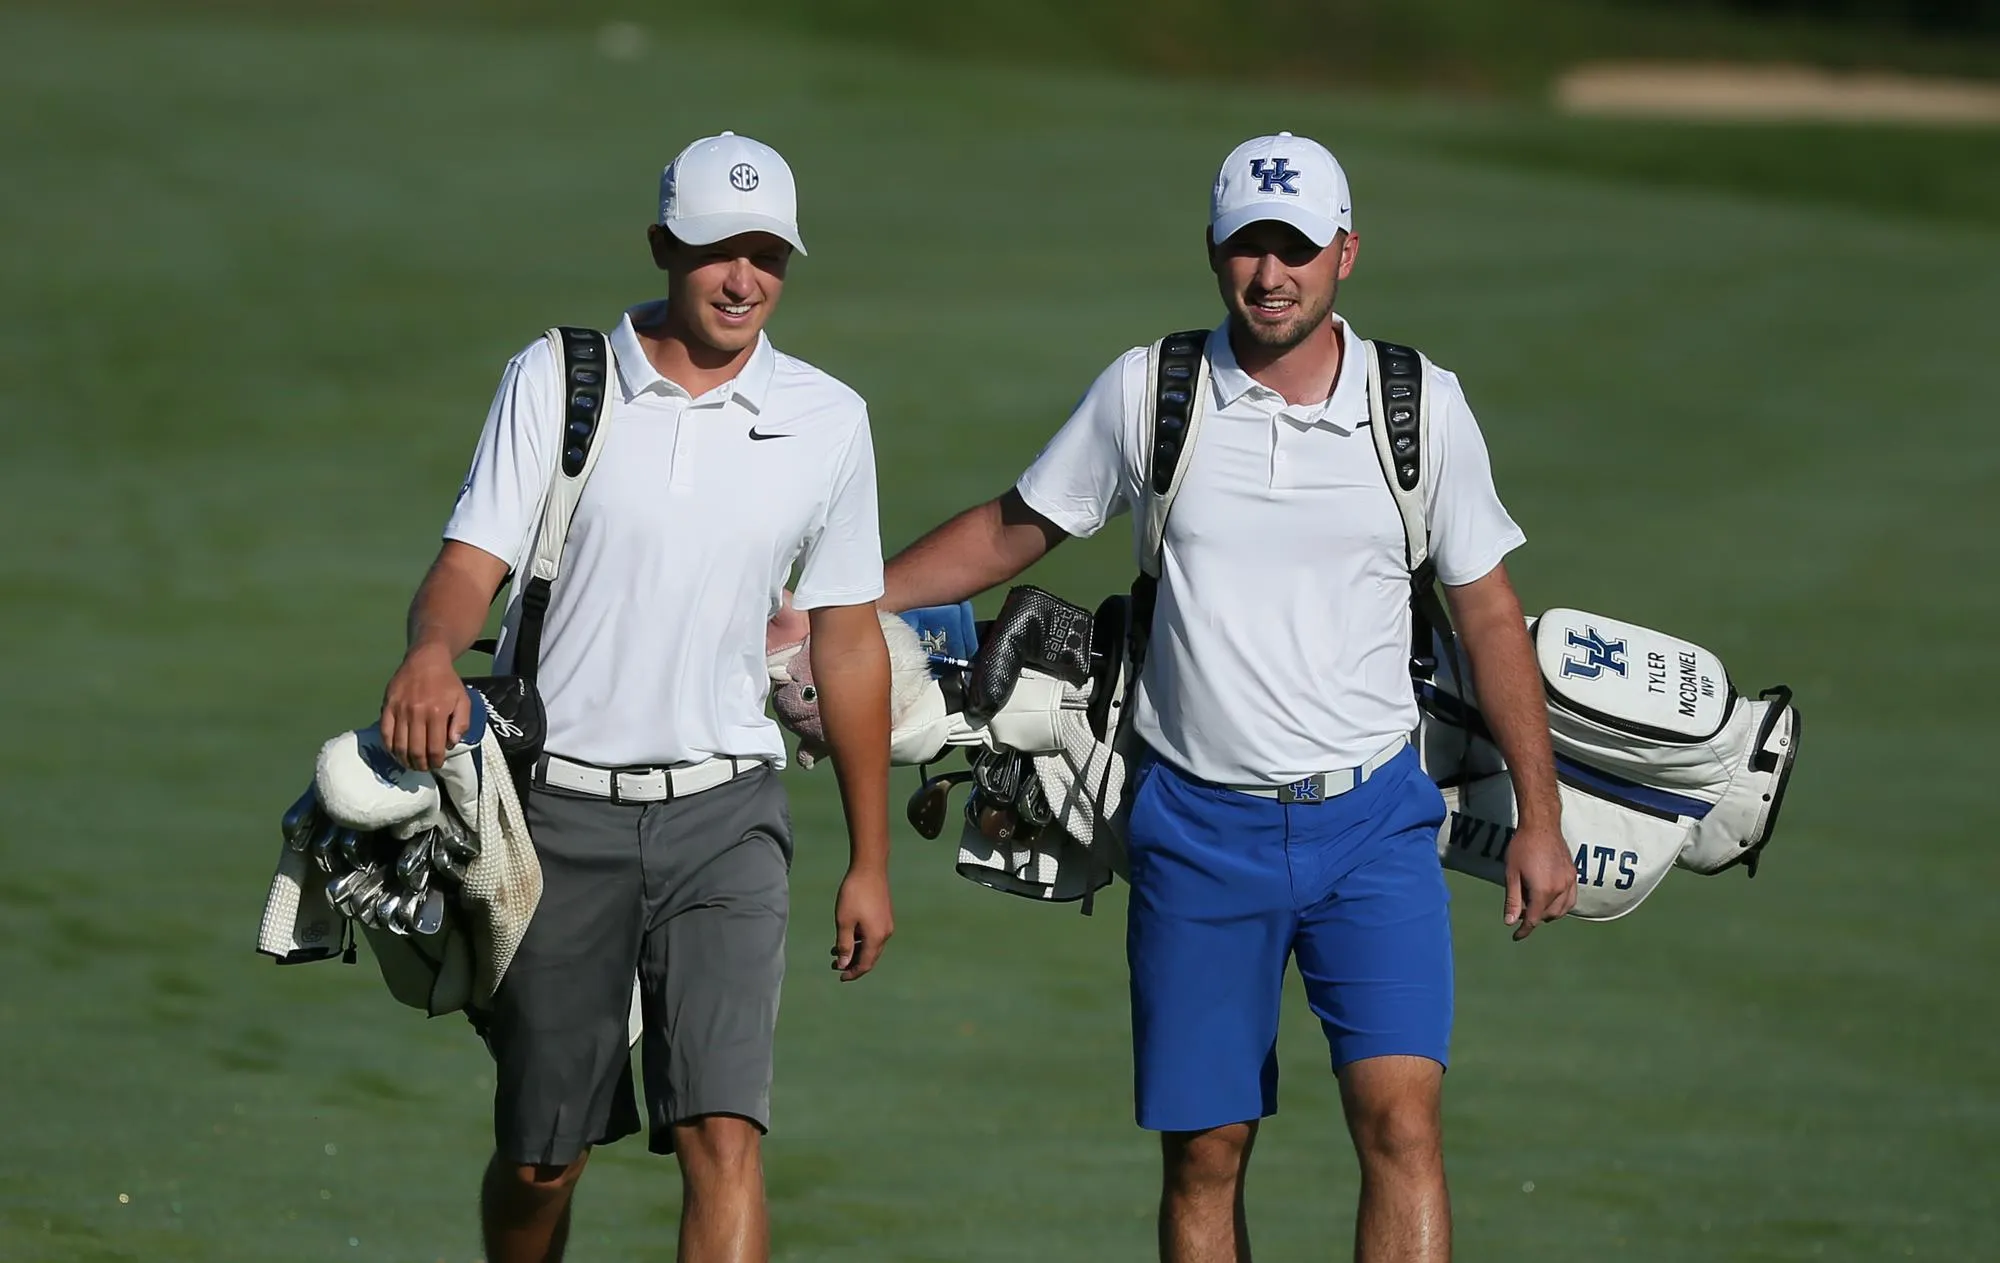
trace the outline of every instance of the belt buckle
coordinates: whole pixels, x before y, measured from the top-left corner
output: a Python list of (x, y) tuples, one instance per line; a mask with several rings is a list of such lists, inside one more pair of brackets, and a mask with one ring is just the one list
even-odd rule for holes
[(1318, 773), (1278, 788), (1277, 801), (1282, 805), (1318, 805), (1326, 801), (1326, 777), (1324, 773)]

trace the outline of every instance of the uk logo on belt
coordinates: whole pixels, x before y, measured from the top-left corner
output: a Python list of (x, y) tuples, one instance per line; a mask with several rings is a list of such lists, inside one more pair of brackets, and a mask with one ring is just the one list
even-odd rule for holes
[(1627, 665), (1624, 659), (1627, 643), (1623, 640), (1610, 640), (1603, 637), (1592, 628), (1587, 627), (1582, 634), (1572, 630), (1566, 634), (1566, 645), (1570, 648), (1583, 649), (1584, 655), (1580, 661), (1565, 654), (1560, 672), (1564, 678), (1598, 679), (1606, 668), (1621, 677), (1627, 676)]
[(1291, 169), (1287, 158), (1279, 157), (1268, 160), (1254, 158), (1250, 164), (1251, 175), (1260, 182), (1259, 191), (1266, 194), (1281, 193), (1297, 196), (1299, 191), (1294, 184), (1302, 172)]

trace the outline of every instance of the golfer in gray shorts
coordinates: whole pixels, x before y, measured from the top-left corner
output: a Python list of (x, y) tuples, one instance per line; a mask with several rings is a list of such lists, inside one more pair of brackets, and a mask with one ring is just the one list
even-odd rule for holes
[[(763, 333), (800, 243), (792, 172), (769, 146), (727, 133), (691, 144), (662, 175), (660, 221), (649, 229), (652, 259), (667, 275), (667, 299), (633, 307), (607, 336), (617, 369), (594, 440), (603, 446), (575, 514), (544, 622), (538, 676), (548, 730), (526, 809), (545, 884), (537, 910), (497, 994), (486, 1036), (497, 1066), (495, 1152), (483, 1183), (482, 1218), (488, 1263), (543, 1263), (563, 1257), (572, 1191), (592, 1147), (639, 1131), (627, 1024), (638, 992), (644, 1102), (653, 1150), (677, 1155), (684, 1181), (679, 1258), (704, 1263), (769, 1257), (759, 1146), (770, 1117), (773, 1040), (784, 962), (792, 833), (778, 774), (785, 746), (766, 712), (765, 629), (795, 568), (794, 604), (810, 617), (812, 665), (850, 834), (851, 863), (836, 900), (834, 966), (847, 981), (869, 972), (893, 929), (887, 872), (888, 661), (874, 605), (883, 588), (872, 447), (864, 401), (836, 379), (774, 349)], [(489, 604), (533, 537), (563, 438), (565, 394), (556, 355), (539, 340), (509, 363), (438, 556), (411, 606), (408, 654), (387, 688), (381, 726), (388, 746), (410, 768), (435, 768), (468, 719), (455, 661), (480, 632)]]

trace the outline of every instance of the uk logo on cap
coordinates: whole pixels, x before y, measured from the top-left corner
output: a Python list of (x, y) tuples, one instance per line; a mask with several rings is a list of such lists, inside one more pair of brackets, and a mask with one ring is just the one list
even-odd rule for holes
[(1279, 193), (1298, 195), (1296, 181), (1301, 173), (1290, 168), (1288, 159), (1284, 157), (1269, 159), (1253, 159), (1250, 164), (1251, 176), (1259, 181), (1259, 191), (1263, 193)]

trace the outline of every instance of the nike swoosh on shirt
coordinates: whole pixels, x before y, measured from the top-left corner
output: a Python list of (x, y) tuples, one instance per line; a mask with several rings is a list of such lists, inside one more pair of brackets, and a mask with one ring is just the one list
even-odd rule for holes
[(753, 427), (748, 433), (749, 438), (754, 441), (761, 441), (795, 436), (790, 433), (779, 432), (769, 433), (761, 433)]

